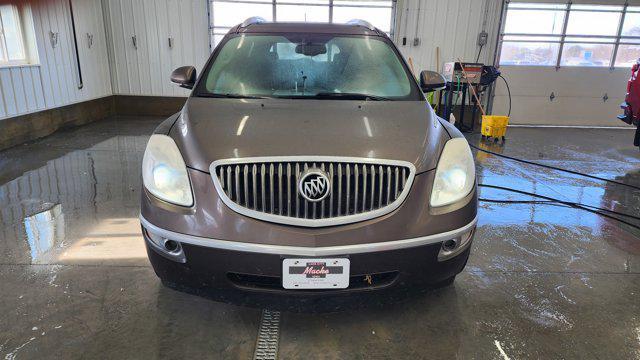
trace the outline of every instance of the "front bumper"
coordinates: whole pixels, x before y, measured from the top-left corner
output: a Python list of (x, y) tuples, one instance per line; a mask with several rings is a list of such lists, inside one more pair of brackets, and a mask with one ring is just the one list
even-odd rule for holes
[[(174, 232), (160, 228), (141, 217), (142, 227), (149, 257), (156, 273), (164, 282), (199, 291), (209, 292), (218, 290), (249, 291), (291, 296), (329, 294), (338, 295), (347, 293), (413, 287), (426, 287), (437, 284), (451, 278), (463, 270), (467, 260), (477, 219), (456, 230), (417, 238), (375, 243), (321, 247), (282, 246), (229, 241), (198, 237)], [(286, 290), (281, 286), (282, 259), (298, 257), (348, 257), (351, 263), (350, 284), (346, 290)], [(169, 240), (174, 241), (171, 251), (162, 248), (162, 244)], [(451, 245), (454, 239), (458, 244), (452, 248), (444, 245)]]
[[(360, 295), (375, 290), (377, 294), (388, 293), (393, 297), (405, 293), (399, 289), (423, 289), (450, 279), (463, 269), (469, 255), (469, 249), (477, 219), (477, 193), (476, 189), (460, 202), (440, 208), (430, 208), (428, 202), (436, 171), (430, 171), (416, 175), (410, 192), (401, 206), (389, 214), (357, 223), (315, 228), (309, 228), (272, 223), (252, 218), (233, 211), (220, 199), (209, 174), (188, 168), (195, 202), (193, 208), (184, 208), (162, 202), (143, 189), (141, 203), (141, 221), (150, 260), (156, 273), (165, 284), (222, 301), (243, 303), (248, 300), (247, 292), (251, 292), (251, 305), (264, 296), (276, 296), (277, 302), (266, 301), (266, 306), (285, 303), (290, 299), (302, 298), (303, 302), (315, 296), (318, 302), (343, 297), (351, 302)], [(297, 257), (320, 258), (348, 257), (351, 263), (349, 288), (341, 290), (286, 290), (281, 286), (282, 259)], [(456, 251), (443, 254), (443, 243), (468, 234), (468, 241)], [(165, 240), (171, 240), (169, 248), (175, 250), (168, 253), (161, 251)], [(368, 301), (370, 297), (362, 295), (362, 301)]]

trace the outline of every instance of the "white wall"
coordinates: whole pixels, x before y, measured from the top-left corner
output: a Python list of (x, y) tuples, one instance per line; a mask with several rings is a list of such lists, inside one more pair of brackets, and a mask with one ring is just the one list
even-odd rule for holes
[[(33, 24), (24, 24), (33, 29), (37, 50), (38, 64), (0, 68), (0, 119), (45, 110), (115, 94), (135, 95), (184, 96), (189, 92), (168, 82), (171, 70), (184, 65), (193, 65), (201, 69), (209, 54), (207, 6), (206, 0), (72, 0), (80, 61), (83, 78), (83, 89), (78, 89), (77, 74), (69, 5), (68, 0), (31, 0), (28, 7), (32, 14)], [(53, 47), (50, 40), (50, 31), (59, 33), (58, 45)], [(131, 38), (133, 34), (137, 36), (138, 48), (134, 47)], [(89, 47), (88, 33), (93, 35), (93, 45)], [(173, 48), (169, 47), (169, 37), (173, 37)]]
[[(114, 94), (131, 95), (187, 96), (189, 92), (169, 82), (169, 76), (175, 68), (186, 65), (193, 65), (200, 71), (209, 55), (207, 0), (103, 0), (103, 7), (107, 24), (107, 30), (110, 41), (109, 54), (111, 61), (111, 75)], [(137, 38), (137, 49), (133, 43), (132, 36)], [(169, 47), (169, 37), (173, 38), (173, 47)]]
[[(110, 95), (111, 91), (103, 18), (99, 0), (73, 0), (73, 4), (76, 22), (76, 30), (79, 42), (78, 47), (84, 83), (84, 88), (78, 89), (77, 83), (77, 74), (69, 5), (67, 0), (28, 1), (33, 21), (33, 27), (40, 64), (0, 68), (0, 119), (53, 108)], [(58, 45), (54, 48), (50, 43), (49, 31), (59, 32)], [(93, 47), (89, 48), (86, 40), (87, 32), (94, 35)]]
[[(465, 62), (474, 62), (478, 52), (477, 36), (483, 29), (489, 33), (488, 44), (482, 51), (479, 61), (486, 64), (492, 64), (497, 36), (501, 5), (501, 0), (399, 0), (397, 6), (395, 41), (405, 58), (412, 58), (416, 73), (422, 70), (442, 71), (442, 63), (455, 61), (460, 58)], [(420, 39), (419, 46), (413, 46), (413, 40), (416, 36), (416, 21), (418, 21), (417, 35)], [(407, 37), (407, 45), (402, 46), (402, 37)], [(439, 60), (437, 56), (437, 48), (439, 48)], [(435, 67), (438, 62), (440, 68)]]

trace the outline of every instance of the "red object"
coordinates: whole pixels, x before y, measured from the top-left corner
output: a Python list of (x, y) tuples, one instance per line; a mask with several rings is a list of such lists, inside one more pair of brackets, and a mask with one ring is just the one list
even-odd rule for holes
[(621, 104), (621, 107), (624, 111), (624, 115), (617, 116), (622, 120), (629, 124), (635, 124), (637, 125), (640, 118), (640, 79), (638, 78), (640, 67), (640, 59), (631, 67), (631, 75), (627, 85), (627, 93), (625, 98), (625, 102)]
[(629, 124), (636, 125), (637, 129), (635, 134), (634, 143), (635, 146), (640, 146), (640, 80), (638, 77), (640, 70), (640, 59), (631, 67), (631, 76), (627, 85), (627, 93), (625, 97), (625, 102), (621, 103), (621, 107), (624, 111), (624, 114), (618, 115), (619, 119)]

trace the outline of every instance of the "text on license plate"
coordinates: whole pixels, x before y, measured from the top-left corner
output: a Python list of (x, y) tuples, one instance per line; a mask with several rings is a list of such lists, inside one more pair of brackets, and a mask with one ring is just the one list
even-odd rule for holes
[(343, 289), (349, 287), (349, 280), (350, 260), (346, 258), (320, 259), (292, 258), (283, 260), (283, 288), (288, 289)]

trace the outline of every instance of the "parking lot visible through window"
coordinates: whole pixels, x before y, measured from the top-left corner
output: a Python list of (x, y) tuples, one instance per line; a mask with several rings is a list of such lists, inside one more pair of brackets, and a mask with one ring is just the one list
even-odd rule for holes
[(18, 9), (15, 5), (0, 5), (0, 66), (19, 65), (27, 62), (20, 17)]
[(507, 8), (504, 27), (501, 36), (500, 65), (552, 66), (623, 67), (632, 65), (640, 56), (640, 7), (617, 5), (587, 5), (563, 3), (532, 3), (510, 2)]
[(210, 24), (211, 50), (215, 47), (229, 30), (249, 17), (258, 16), (268, 21), (291, 22), (310, 22), (343, 23), (353, 19), (361, 19), (369, 22), (387, 34), (391, 34), (395, 4), (394, 0), (284, 0), (209, 0), (210, 10)]

